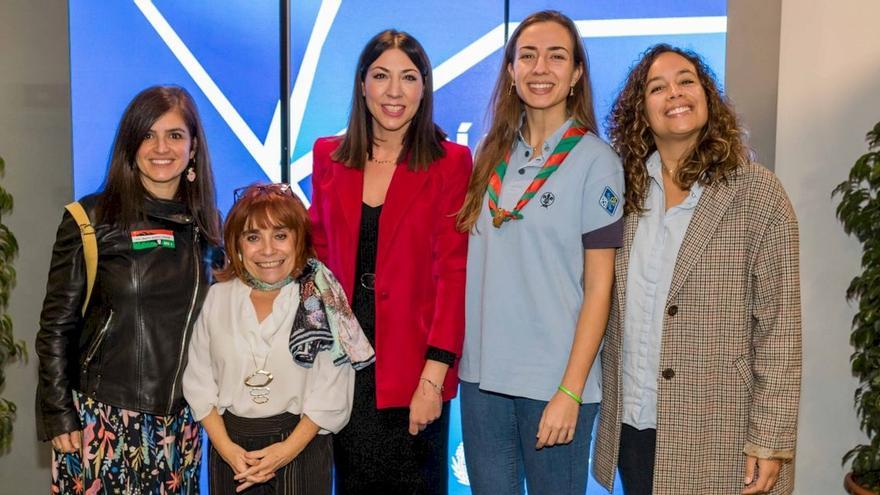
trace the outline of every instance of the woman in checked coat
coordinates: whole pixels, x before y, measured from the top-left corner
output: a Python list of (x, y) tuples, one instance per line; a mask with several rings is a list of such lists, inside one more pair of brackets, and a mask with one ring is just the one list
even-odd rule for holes
[(732, 108), (722, 97), (710, 73), (697, 55), (660, 44), (648, 51), (633, 69), (611, 112), (610, 139), (623, 160), (627, 185), (624, 245), (617, 255), (612, 306), (603, 351), (603, 396), (594, 462), (595, 477), (609, 490), (619, 467), (625, 494), (792, 494), (801, 365), (801, 326), (798, 263), (798, 228), (793, 209), (778, 179), (765, 168), (749, 161)]

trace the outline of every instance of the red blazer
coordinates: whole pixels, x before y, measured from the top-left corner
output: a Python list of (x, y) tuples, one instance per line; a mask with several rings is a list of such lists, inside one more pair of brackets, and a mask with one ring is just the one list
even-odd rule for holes
[[(424, 171), (410, 171), (405, 163), (396, 167), (380, 217), (375, 286), (376, 306), (376, 399), (378, 408), (408, 407), (418, 385), (428, 345), (461, 355), (464, 332), (464, 295), (468, 235), (455, 229), (455, 215), (462, 205), (472, 167), (471, 155), (467, 147), (447, 141), (443, 143), (446, 155), (435, 161)], [(332, 160), (330, 156), (341, 141), (338, 137), (318, 138), (313, 149), (312, 202), (310, 210), (315, 248), (319, 257), (339, 279), (350, 301), (353, 294), (362, 206), (363, 172)], [(457, 363), (449, 369), (444, 382), (443, 400), (448, 400), (456, 395), (458, 382)]]

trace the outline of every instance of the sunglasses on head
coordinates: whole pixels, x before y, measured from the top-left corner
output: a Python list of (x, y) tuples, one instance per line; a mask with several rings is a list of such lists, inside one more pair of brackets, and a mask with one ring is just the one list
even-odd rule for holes
[(274, 183), (272, 184), (263, 184), (251, 185), (238, 188), (233, 191), (234, 197), (234, 202), (238, 202), (243, 197), (250, 195), (254, 195), (275, 194), (281, 196), (287, 196), (297, 198), (290, 184), (284, 183)]

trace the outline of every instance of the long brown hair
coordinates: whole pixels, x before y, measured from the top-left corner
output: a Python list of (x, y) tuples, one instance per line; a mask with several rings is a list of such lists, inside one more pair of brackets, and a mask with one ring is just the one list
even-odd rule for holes
[(408, 159), (410, 170), (422, 170), (445, 154), (442, 143), (446, 137), (445, 132), (433, 122), (433, 89), (431, 64), (425, 51), (419, 42), (408, 33), (389, 29), (379, 33), (369, 40), (359, 56), (356, 70), (347, 130), (340, 144), (332, 155), (333, 160), (357, 169), (363, 169), (367, 161), (372, 158), (372, 147), (374, 140), (372, 125), (373, 118), (368, 109), (361, 89), (371, 64), (389, 49), (400, 49), (416, 67), (422, 78), (423, 86), (423, 96), (404, 137), (402, 150), (395, 163), (400, 163)]
[(127, 230), (132, 223), (145, 218), (143, 198), (151, 196), (142, 183), (136, 161), (137, 152), (153, 124), (166, 113), (175, 109), (180, 111), (192, 139), (194, 156), (190, 163), (196, 174), (196, 180), (192, 182), (181, 179), (177, 192), (177, 199), (187, 205), (203, 235), (214, 245), (220, 245), (220, 217), (216, 208), (214, 182), (207, 144), (198, 110), (190, 94), (183, 88), (176, 86), (153, 86), (142, 91), (129, 103), (119, 123), (112, 150), (109, 169), (97, 203), (96, 213), (98, 222), (112, 224)]
[(608, 128), (611, 145), (619, 154), (622, 159), (626, 182), (625, 209), (627, 213), (644, 211), (644, 203), (649, 187), (649, 178), (645, 164), (648, 158), (657, 148), (645, 114), (645, 95), (648, 72), (655, 59), (663, 53), (671, 52), (680, 55), (692, 64), (706, 95), (708, 115), (707, 122), (699, 134), (695, 146), (683, 156), (674, 178), (677, 184), (684, 189), (689, 189), (696, 182), (706, 186), (723, 179), (751, 159), (751, 152), (743, 142), (742, 135), (733, 107), (722, 94), (711, 70), (697, 53), (663, 44), (658, 44), (647, 50), (631, 70), (620, 93), (614, 103), (608, 118)]
[(294, 238), (296, 260), (291, 275), (295, 276), (300, 273), (310, 257), (315, 257), (311, 233), (311, 223), (306, 209), (301, 200), (293, 194), (286, 184), (271, 184), (267, 185), (255, 184), (246, 188), (227, 215), (224, 226), (224, 237), (226, 258), (223, 267), (215, 272), (216, 279), (221, 282), (236, 278), (244, 280), (246, 271), (241, 254), (240, 244), (243, 232), (248, 229), (277, 228), (289, 228)]
[(491, 97), (488, 118), (490, 122), (489, 130), (477, 152), (474, 168), (469, 183), (465, 202), (457, 217), (457, 225), (460, 230), (467, 231), (473, 228), (479, 216), (492, 170), (504, 156), (513, 144), (524, 108), (523, 103), (515, 91), (511, 91), (513, 81), (507, 67), (515, 61), (517, 41), (522, 32), (531, 25), (543, 22), (555, 22), (567, 30), (572, 41), (574, 66), (582, 68), (581, 75), (573, 88), (573, 95), (568, 98), (566, 104), (567, 113), (596, 135), (597, 129), (587, 53), (577, 28), (572, 20), (560, 12), (552, 10), (546, 10), (531, 14), (522, 21), (514, 31), (507, 42), (495, 86)]

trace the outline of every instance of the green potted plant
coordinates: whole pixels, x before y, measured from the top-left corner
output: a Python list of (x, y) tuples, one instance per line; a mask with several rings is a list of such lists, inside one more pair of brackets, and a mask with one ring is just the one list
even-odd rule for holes
[(848, 178), (834, 189), (833, 195), (839, 196), (841, 201), (835, 210), (847, 233), (855, 235), (862, 245), (863, 251), (861, 262), (862, 272), (852, 280), (847, 290), (847, 300), (858, 302), (858, 310), (853, 319), (850, 341), (854, 349), (851, 359), (852, 371), (860, 381), (855, 393), (855, 405), (861, 428), (868, 435), (869, 443), (857, 445), (843, 456), (843, 463), (852, 460), (851, 472), (846, 475), (845, 484), (850, 493), (858, 495), (877, 494), (880, 490), (880, 121), (867, 133), (868, 151), (859, 158), (852, 167)]
[[(5, 382), (5, 375), (4, 370), (8, 363), (21, 359), (27, 359), (24, 341), (14, 339), (12, 322), (7, 310), (10, 295), (15, 282), (16, 273), (12, 265), (12, 261), (18, 250), (17, 241), (6, 225), (2, 223), (2, 216), (10, 212), (13, 207), (13, 198), (0, 184), (0, 392), (2, 392)], [(13, 424), (15, 417), (16, 408), (15, 404), (4, 398), (0, 397), (0, 453), (6, 452), (11, 444)], [(5, 161), (0, 157), (0, 177), (5, 173)]]

